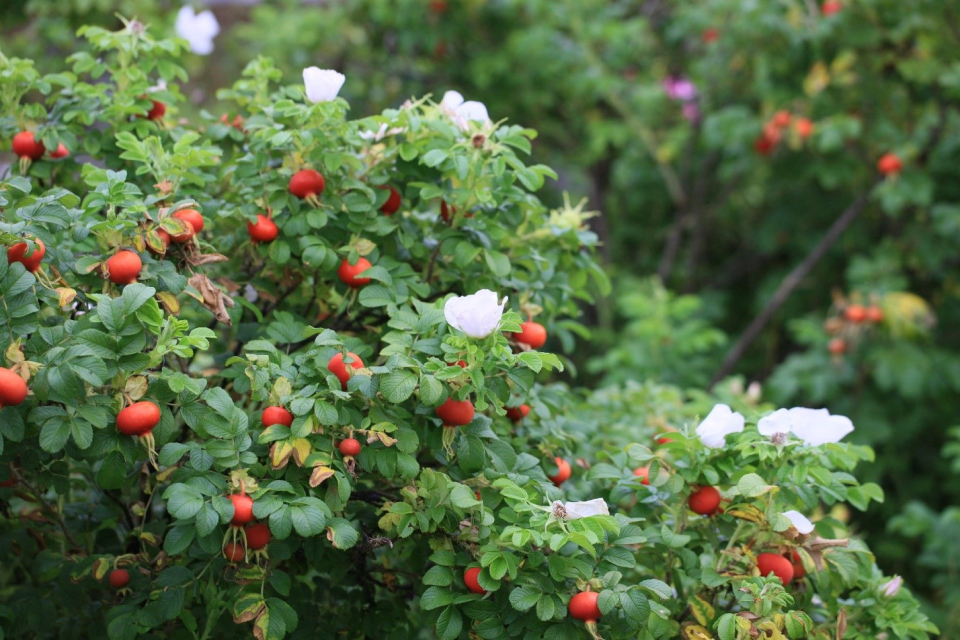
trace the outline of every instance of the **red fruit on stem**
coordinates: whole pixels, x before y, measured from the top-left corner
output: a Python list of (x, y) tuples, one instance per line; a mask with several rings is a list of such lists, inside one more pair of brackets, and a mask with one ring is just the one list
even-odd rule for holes
[(361, 450), (361, 443), (357, 440), (353, 438), (348, 438), (342, 441), (341, 441), (338, 448), (340, 452), (343, 456), (356, 456), (360, 454)]
[(547, 333), (545, 328), (540, 323), (529, 321), (521, 324), (521, 332), (513, 334), (513, 338), (519, 342), (525, 344), (534, 349), (537, 349), (543, 346), (547, 339)]
[(867, 307), (865, 312), (867, 321), (873, 323), (877, 324), (882, 322), (884, 318), (884, 314), (881, 308), (875, 305), (871, 305)]
[(166, 105), (162, 102), (151, 99), (152, 106), (146, 115), (147, 119), (155, 121), (163, 118), (166, 112)]
[(837, 355), (842, 355), (846, 351), (847, 345), (845, 341), (841, 338), (834, 338), (829, 341), (828, 346), (828, 350), (830, 354)]
[(528, 404), (523, 404), (519, 407), (506, 408), (506, 413), (507, 417), (514, 422), (519, 422), (530, 413), (530, 408)]
[(547, 477), (558, 487), (570, 478), (572, 470), (569, 462), (559, 457), (555, 457), (554, 461), (558, 468), (557, 475)]
[(808, 118), (800, 117), (795, 119), (793, 123), (794, 128), (800, 138), (804, 140), (811, 136), (814, 130), (814, 124)]
[(789, 111), (783, 110), (778, 110), (774, 115), (771, 120), (774, 126), (778, 128), (784, 128), (790, 125), (792, 117)]
[(116, 284), (131, 284), (136, 282), (142, 268), (142, 262), (138, 254), (129, 250), (123, 250), (118, 252), (106, 261), (110, 281)]
[(252, 550), (258, 550), (267, 546), (271, 540), (271, 531), (266, 523), (258, 523), (246, 527), (245, 530), (248, 548)]
[(569, 601), (568, 610), (571, 616), (575, 619), (587, 622), (596, 622), (601, 616), (601, 612), (597, 603), (599, 595), (597, 592), (588, 591), (575, 594)]
[(443, 422), (445, 426), (464, 426), (469, 424), (474, 419), (475, 413), (475, 409), (473, 403), (469, 400), (458, 401), (451, 397), (435, 409), (437, 415)]
[(7, 254), (8, 264), (12, 264), (19, 261), (28, 271), (33, 272), (37, 271), (45, 254), (45, 245), (38, 239), (33, 239), (33, 246), (31, 254), (27, 255), (28, 245), (26, 242), (18, 243), (8, 247)]
[(264, 427), (268, 427), (274, 425), (282, 425), (290, 427), (294, 418), (293, 414), (284, 408), (279, 406), (271, 406), (262, 411), (261, 420)]
[(130, 580), (130, 575), (128, 570), (124, 569), (113, 569), (108, 576), (108, 584), (115, 589), (121, 589), (127, 586)]
[(468, 367), (467, 363), (463, 360), (458, 360), (457, 364), (456, 362), (455, 365), (465, 369)]
[(12, 149), (15, 154), (22, 158), (29, 158), (32, 160), (37, 160), (41, 158), (46, 150), (41, 140), (37, 140), (33, 132), (29, 131), (22, 131), (14, 136), (12, 142)]
[(244, 561), (246, 554), (245, 550), (242, 545), (234, 543), (227, 543), (223, 549), (224, 557), (234, 563)]
[(387, 185), (382, 185), (377, 188), (384, 189), (389, 189), (390, 194), (385, 203), (381, 206), (380, 211), (387, 215), (392, 215), (398, 211), (402, 204), (402, 198), (400, 192), (392, 187)]
[(291, 178), (288, 186), (290, 193), (298, 198), (303, 199), (312, 196), (317, 196), (321, 195), (325, 188), (325, 179), (320, 173), (312, 169), (303, 169), (294, 174)]
[(470, 592), (477, 594), (485, 594), (486, 590), (481, 587), (476, 577), (481, 573), (481, 568), (477, 567), (470, 567), (464, 573), (464, 584)]
[(201, 213), (194, 209), (183, 209), (174, 213), (172, 217), (183, 221), (189, 224), (193, 229), (194, 234), (200, 233), (204, 228), (204, 219)]
[(452, 206), (447, 204), (444, 200), (441, 200), (440, 211), (441, 218), (445, 221), (449, 221), (451, 215), (456, 214), (456, 208)]
[(884, 175), (898, 174), (902, 169), (902, 162), (896, 154), (892, 153), (887, 153), (878, 160), (877, 167), (879, 172)]
[(0, 407), (5, 406), (17, 406), (24, 402), (28, 394), (28, 387), (26, 382), (12, 370), (6, 368), (0, 367)]
[(649, 466), (645, 466), (637, 468), (633, 471), (633, 474), (641, 479), (641, 484), (646, 485), (650, 485), (649, 478)]
[(761, 576), (767, 577), (771, 572), (785, 585), (791, 582), (794, 576), (794, 568), (791, 562), (786, 558), (780, 555), (772, 553), (762, 553), (757, 555), (757, 565), (760, 571)]
[(58, 143), (57, 147), (54, 151), (49, 154), (51, 158), (56, 159), (66, 158), (70, 155), (69, 151), (66, 146), (62, 143)]
[(709, 28), (703, 31), (701, 38), (704, 43), (709, 44), (715, 42), (719, 39), (720, 33), (718, 29), (714, 28)]
[(794, 572), (793, 578), (799, 580), (805, 577), (806, 571), (799, 553), (795, 549), (791, 555), (792, 559), (791, 562)]
[(148, 401), (139, 401), (121, 410), (117, 417), (117, 429), (122, 435), (141, 436), (152, 431), (161, 420), (161, 411), (157, 405)]
[(254, 500), (245, 494), (230, 494), (229, 499), (233, 505), (235, 512), (231, 520), (231, 524), (235, 526), (240, 526), (248, 523), (254, 520), (253, 510)]
[(448, 5), (447, 0), (431, 0), (429, 4), (431, 11), (436, 14), (440, 15), (446, 12)]
[(776, 141), (769, 138), (761, 134), (754, 142), (754, 149), (758, 154), (766, 156), (771, 154), (775, 147)]
[(715, 488), (711, 486), (703, 486), (689, 496), (689, 507), (696, 513), (700, 515), (713, 515), (717, 510), (721, 501), (721, 497), (719, 491)]
[(258, 213), (256, 222), (247, 222), (247, 227), (249, 235), (254, 243), (259, 243), (263, 242), (267, 243), (271, 242), (277, 238), (280, 230), (270, 217)]
[(363, 368), (364, 364), (360, 358), (355, 354), (351, 352), (347, 352), (347, 357), (351, 359), (349, 365), (344, 362), (344, 354), (338, 353), (333, 356), (328, 363), (327, 368), (332, 373), (340, 380), (343, 390), (347, 390), (347, 381), (349, 380), (350, 374), (347, 367), (351, 367), (354, 369), (359, 369)]
[(841, 11), (843, 6), (839, 0), (828, 0), (822, 3), (821, 10), (824, 16), (831, 16)]
[(861, 304), (850, 304), (844, 311), (844, 316), (849, 322), (860, 323), (866, 319), (866, 310)]
[(341, 281), (352, 288), (359, 288), (369, 283), (371, 278), (357, 276), (368, 269), (373, 265), (365, 258), (360, 257), (354, 265), (350, 264), (347, 259), (343, 260), (338, 270), (338, 275)]

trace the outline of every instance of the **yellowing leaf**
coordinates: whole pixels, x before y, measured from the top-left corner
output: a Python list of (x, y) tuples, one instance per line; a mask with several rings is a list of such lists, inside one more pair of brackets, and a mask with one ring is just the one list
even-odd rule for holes
[(823, 91), (830, 84), (830, 75), (824, 62), (816, 62), (803, 83), (805, 93), (812, 97)]
[(60, 308), (70, 305), (76, 297), (77, 293), (75, 290), (69, 287), (57, 287), (55, 290), (58, 295)]
[(690, 601), (690, 605), (694, 616), (700, 625), (709, 626), (715, 617), (715, 611), (711, 604), (698, 596), (693, 596)]
[(179, 301), (175, 295), (168, 291), (164, 291), (156, 294), (161, 305), (165, 308), (167, 312), (173, 315), (178, 315), (180, 311), (180, 305)]
[(737, 505), (733, 508), (729, 508), (724, 511), (724, 515), (730, 515), (734, 517), (756, 523), (760, 523), (764, 521), (764, 515), (760, 510), (752, 505), (744, 504), (740, 505)]
[(334, 475), (335, 471), (329, 467), (322, 465), (315, 467), (311, 475), (309, 483), (311, 487), (317, 487), (327, 479)]
[(714, 640), (714, 638), (704, 626), (687, 623), (685, 623), (681, 631), (681, 637), (685, 640)]
[(141, 398), (146, 394), (148, 387), (148, 381), (146, 377), (137, 375), (139, 376), (131, 376), (127, 381), (125, 385), (124, 392), (126, 394), (135, 402)]
[(293, 451), (292, 452), (293, 458), (298, 467), (302, 467), (305, 461), (312, 451), (312, 447), (308, 439), (302, 438), (298, 438), (292, 442)]

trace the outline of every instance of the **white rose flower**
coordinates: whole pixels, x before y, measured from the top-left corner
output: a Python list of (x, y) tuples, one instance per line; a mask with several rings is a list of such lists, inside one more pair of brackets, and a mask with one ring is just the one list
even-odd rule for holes
[(696, 432), (703, 444), (709, 448), (722, 448), (725, 444), (726, 435), (743, 431), (745, 422), (744, 418), (739, 412), (733, 412), (729, 406), (724, 404), (717, 404), (697, 428)]
[(608, 504), (601, 498), (588, 501), (578, 502), (569, 502), (555, 501), (552, 506), (553, 513), (566, 520), (573, 520), (581, 518), (599, 515), (609, 515)]
[(811, 446), (818, 446), (828, 443), (836, 443), (855, 429), (849, 418), (839, 415), (831, 415), (827, 409), (812, 409), (797, 407), (789, 410), (792, 433)]
[(497, 329), (501, 320), (507, 297), (498, 302), (498, 295), (492, 291), (485, 289), (468, 296), (454, 296), (445, 303), (444, 312), (447, 323), (452, 327), (462, 331), (471, 338), (480, 339), (487, 337)]
[(468, 126), (468, 121), (475, 121), (483, 123), (488, 122), (489, 118), (487, 110), (483, 103), (476, 101), (465, 101), (462, 95), (456, 91), (447, 91), (444, 95), (440, 103), (440, 108), (455, 121), (461, 129), (465, 130)]
[(759, 433), (766, 436), (771, 437), (778, 435), (787, 435), (791, 430), (791, 421), (788, 409), (779, 409), (773, 413), (760, 419), (757, 425)]
[(322, 70), (314, 66), (303, 69), (303, 79), (306, 90), (307, 99), (313, 103), (331, 101), (336, 98), (345, 81), (345, 76), (337, 71), (326, 69)]
[(790, 520), (792, 524), (800, 533), (805, 535), (811, 533), (814, 529), (813, 523), (805, 516), (797, 511), (791, 510), (782, 514)]
[(902, 576), (896, 575), (889, 581), (883, 584), (880, 588), (883, 595), (887, 597), (894, 597), (898, 594), (903, 582)]
[(175, 30), (178, 36), (188, 41), (192, 52), (202, 55), (209, 55), (214, 49), (213, 38), (219, 34), (220, 27), (216, 18), (209, 9), (196, 14), (192, 6), (182, 6), (178, 13), (175, 24)]

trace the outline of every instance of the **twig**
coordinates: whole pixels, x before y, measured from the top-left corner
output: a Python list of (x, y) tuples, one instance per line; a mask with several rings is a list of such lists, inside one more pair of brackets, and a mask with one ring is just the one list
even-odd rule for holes
[(74, 539), (65, 522), (61, 513), (50, 504), (42, 495), (38, 488), (30, 484), (21, 476), (20, 483), (30, 490), (36, 500), (54, 516), (67, 541), (71, 544), (74, 549), (79, 551), (82, 555), (87, 556), (85, 548)]
[(775, 314), (788, 298), (796, 287), (801, 283), (863, 209), (867, 203), (870, 190), (867, 190), (837, 218), (818, 243), (808, 254), (784, 279), (764, 308), (754, 319), (728, 352), (721, 365), (710, 383), (711, 387), (728, 375), (750, 346), (761, 334)]

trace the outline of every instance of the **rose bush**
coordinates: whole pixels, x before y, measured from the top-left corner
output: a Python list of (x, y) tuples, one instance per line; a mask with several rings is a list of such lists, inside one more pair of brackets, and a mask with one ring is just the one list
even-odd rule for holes
[(307, 70), (304, 85), (281, 85), (282, 74), (264, 57), (253, 60), (233, 87), (219, 92), (225, 117), (180, 118), (183, 41), (155, 40), (139, 21), (116, 31), (84, 27), (85, 44), (59, 73), (41, 75), (29, 60), (0, 57), (0, 139), (28, 133), (54, 155), (29, 153), (0, 185), (0, 242), (11, 250), (0, 266), (0, 339), (4, 354), (0, 419), (1, 619), (9, 637), (236, 637), (240, 628), (262, 639), (339, 634), (349, 637), (406, 638), (435, 632), (438, 637), (657, 638), (840, 637), (926, 637), (936, 631), (898, 578), (881, 575), (869, 551), (830, 510), (843, 501), (865, 510), (883, 491), (851, 475), (872, 450), (840, 441), (849, 426), (838, 417), (790, 409), (788, 428), (756, 428), (773, 409), (729, 388), (710, 395), (634, 381), (590, 394), (548, 377), (570, 363), (550, 348), (576, 342), (579, 304), (609, 289), (582, 206), (548, 210), (534, 194), (554, 172), (524, 160), (536, 132), (490, 119), (481, 103), (421, 98), (368, 118), (348, 119), (339, 75)]

